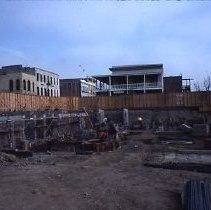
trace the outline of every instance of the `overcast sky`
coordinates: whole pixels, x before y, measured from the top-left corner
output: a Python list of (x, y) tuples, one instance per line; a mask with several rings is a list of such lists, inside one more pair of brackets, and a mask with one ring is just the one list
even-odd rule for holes
[(161, 2), (151, 1), (72, 1), (18, 1), (0, 1), (0, 66), (14, 64), (21, 64), (29, 66), (34, 66), (59, 73), (61, 78), (69, 78), (105, 74), (110, 74), (109, 67), (116, 65), (151, 64), (158, 63), (164, 63), (165, 76), (178, 75), (182, 73), (184, 78), (193, 78), (197, 81), (202, 81), (204, 77), (211, 74), (211, 2), (195, 1), (177, 1), (173, 2), (165, 1)]

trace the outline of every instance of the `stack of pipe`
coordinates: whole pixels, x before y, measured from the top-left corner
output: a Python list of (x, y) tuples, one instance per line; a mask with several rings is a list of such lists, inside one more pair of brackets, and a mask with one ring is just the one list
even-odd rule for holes
[(210, 184), (206, 181), (190, 180), (185, 184), (184, 195), (184, 209), (187, 210), (211, 210), (211, 191)]

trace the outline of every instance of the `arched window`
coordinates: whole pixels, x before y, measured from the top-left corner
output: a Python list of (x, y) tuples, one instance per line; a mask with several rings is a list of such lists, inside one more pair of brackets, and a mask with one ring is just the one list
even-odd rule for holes
[(13, 80), (9, 80), (9, 90), (12, 91), (13, 91)]
[(53, 96), (53, 90), (51, 88), (51, 96)]
[(41, 96), (43, 96), (43, 88), (41, 88)]
[(23, 80), (23, 90), (26, 90), (26, 80)]
[(39, 87), (37, 87), (37, 94), (39, 97)]
[(47, 91), (45, 87), (44, 92), (46, 97), (47, 95)]
[(34, 81), (32, 84), (32, 89), (34, 93)]
[(20, 90), (20, 80), (18, 79), (16, 79), (16, 90)]
[(30, 91), (31, 91), (31, 84), (29, 80), (27, 82), (27, 90)]
[(47, 92), (47, 96), (49, 96), (50, 92), (48, 88)]

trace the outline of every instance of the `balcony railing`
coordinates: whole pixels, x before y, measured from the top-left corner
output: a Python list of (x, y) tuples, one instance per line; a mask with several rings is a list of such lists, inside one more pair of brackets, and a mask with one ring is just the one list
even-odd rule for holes
[(158, 88), (158, 89), (160, 88), (161, 90), (162, 86), (160, 82), (154, 82), (152, 83), (145, 83), (145, 86), (144, 83), (139, 83), (127, 84), (129, 85), (125, 84), (111, 85), (111, 89), (107, 88), (101, 88), (97, 87), (96, 90), (97, 91), (99, 92), (104, 91), (112, 91), (129, 90), (135, 90), (154, 89)]

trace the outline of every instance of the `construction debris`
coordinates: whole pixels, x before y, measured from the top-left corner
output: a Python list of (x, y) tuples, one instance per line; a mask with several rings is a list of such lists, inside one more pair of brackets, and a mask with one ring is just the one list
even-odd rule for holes
[(3, 165), (8, 162), (15, 162), (16, 160), (16, 156), (11, 154), (7, 154), (3, 152), (0, 152), (0, 164)]
[(1, 151), (7, 154), (11, 154), (16, 156), (17, 157), (22, 157), (23, 158), (28, 157), (32, 157), (33, 154), (32, 151), (21, 150), (15, 149), (4, 149)]
[(162, 163), (158, 164), (154, 163), (144, 163), (144, 166), (158, 168), (166, 169), (177, 170), (182, 170), (198, 172), (205, 173), (211, 173), (211, 165), (209, 164), (205, 164), (189, 163), (180, 163), (172, 162), (168, 162), (166, 163)]
[(208, 137), (209, 135), (209, 125), (207, 124), (194, 124), (193, 127), (192, 131), (192, 135), (195, 137)]

